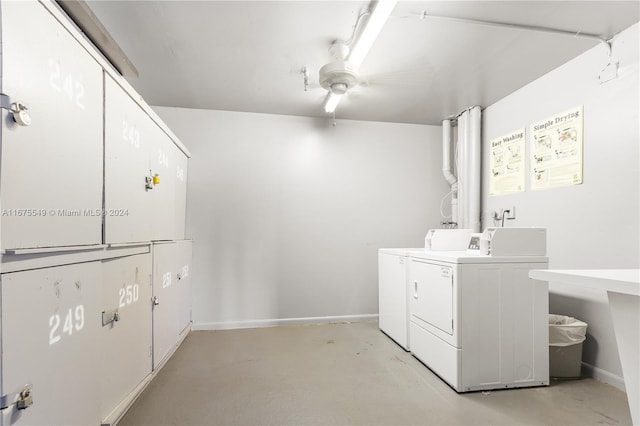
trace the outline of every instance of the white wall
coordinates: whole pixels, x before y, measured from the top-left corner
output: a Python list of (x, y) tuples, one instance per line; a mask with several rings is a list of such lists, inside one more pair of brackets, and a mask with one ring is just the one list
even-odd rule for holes
[[(608, 62), (605, 45), (600, 45), (483, 110), (483, 225), (492, 225), (491, 211), (516, 206), (517, 218), (504, 226), (540, 226), (548, 228), (548, 250), (551, 269), (640, 268), (639, 149), (639, 124), (638, 23), (617, 36), (613, 43), (613, 59), (620, 62), (619, 78), (600, 85), (598, 75)], [(527, 143), (529, 143), (529, 124), (579, 105), (584, 105), (584, 184), (543, 191), (531, 191), (527, 176), (527, 192), (505, 196), (488, 196), (489, 156), (488, 141), (523, 127), (527, 128)], [(602, 292), (551, 283), (550, 312), (578, 317), (588, 323), (588, 338), (584, 345), (583, 360), (591, 366), (596, 377), (620, 386), (621, 372), (613, 329), (608, 310), (606, 295)]]
[(422, 246), (426, 229), (440, 225), (439, 203), (447, 188), (441, 174), (441, 127), (339, 120), (335, 128), (326, 120), (288, 116), (157, 107), (155, 109), (193, 154), (189, 167), (187, 234), (194, 240), (194, 279), (193, 312), (194, 328), (222, 328), (281, 324), (288, 321), (303, 322), (310, 318), (355, 319), (377, 314), (377, 248)]

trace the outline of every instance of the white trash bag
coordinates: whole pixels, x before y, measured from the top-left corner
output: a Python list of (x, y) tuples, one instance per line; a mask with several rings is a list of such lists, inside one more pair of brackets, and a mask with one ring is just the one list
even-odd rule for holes
[(552, 346), (564, 347), (582, 343), (586, 337), (587, 323), (568, 316), (549, 314), (549, 345)]

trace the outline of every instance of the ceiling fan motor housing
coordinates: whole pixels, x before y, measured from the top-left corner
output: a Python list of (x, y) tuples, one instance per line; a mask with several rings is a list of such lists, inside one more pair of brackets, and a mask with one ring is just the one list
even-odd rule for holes
[(319, 70), (319, 81), (321, 86), (335, 94), (343, 94), (350, 89), (354, 87), (358, 84), (358, 74), (355, 66), (347, 61), (340, 60), (326, 64)]

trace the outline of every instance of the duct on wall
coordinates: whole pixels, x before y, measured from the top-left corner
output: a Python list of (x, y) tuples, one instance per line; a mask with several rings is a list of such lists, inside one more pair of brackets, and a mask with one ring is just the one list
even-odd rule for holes
[(458, 119), (458, 156), (457, 160), (458, 180), (458, 228), (466, 228), (471, 229), (475, 232), (480, 232), (481, 158), (481, 116), (480, 107), (475, 106), (461, 113)]
[(451, 187), (451, 223), (457, 223), (457, 218), (458, 214), (457, 209), (457, 187), (458, 189), (457, 179), (454, 173), (454, 168), (451, 160), (452, 146), (452, 124), (450, 119), (446, 119), (442, 121), (443, 133), (443, 144), (442, 148), (443, 156), (443, 168), (442, 170), (445, 178)]
[(446, 180), (451, 185), (452, 201), (451, 210), (452, 214), (451, 221), (457, 224), (458, 229), (471, 229), (475, 232), (480, 232), (481, 150), (481, 113), (478, 105), (461, 112), (457, 119), (457, 140), (454, 158), (455, 170), (452, 170), (451, 154), (452, 150), (452, 119), (443, 120), (443, 173)]

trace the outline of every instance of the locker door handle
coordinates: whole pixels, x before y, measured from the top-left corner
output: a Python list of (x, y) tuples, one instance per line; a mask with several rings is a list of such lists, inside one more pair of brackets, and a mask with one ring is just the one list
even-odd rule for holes
[(103, 327), (109, 324), (117, 322), (120, 320), (120, 316), (118, 311), (116, 310), (112, 310), (114, 311), (103, 311), (102, 314), (102, 325)]
[(418, 282), (416, 281), (414, 281), (414, 293), (413, 295), (414, 299), (418, 299)]
[(9, 96), (4, 94), (0, 94), (0, 108), (9, 110), (11, 113), (14, 120), (18, 125), (23, 126), (29, 126), (31, 123), (31, 118), (28, 112), (28, 107), (20, 102), (12, 102)]
[(154, 296), (152, 299), (152, 305), (154, 306), (158, 306), (160, 303), (157, 297), (158, 296)]

